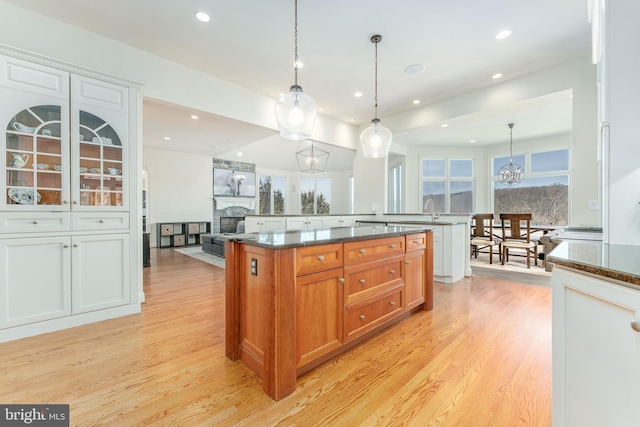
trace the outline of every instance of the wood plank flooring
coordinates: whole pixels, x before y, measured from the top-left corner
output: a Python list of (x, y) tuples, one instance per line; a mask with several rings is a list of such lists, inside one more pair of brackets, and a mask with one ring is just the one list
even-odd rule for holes
[(551, 288), (519, 284), (485, 277), (470, 277), (451, 285), (435, 284), (433, 311), (416, 314), (358, 346), (298, 378), (298, 390), (277, 403), (263, 393), (260, 380), (241, 362), (231, 362), (224, 356), (224, 270), (168, 249), (152, 249), (152, 266), (144, 269), (146, 301), (142, 313), (35, 337), (0, 344), (0, 403), (70, 403), (71, 426), (486, 426), (551, 426)]

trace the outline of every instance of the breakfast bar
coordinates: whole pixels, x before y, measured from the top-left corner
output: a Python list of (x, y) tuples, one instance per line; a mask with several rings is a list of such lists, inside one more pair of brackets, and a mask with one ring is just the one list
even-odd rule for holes
[(416, 227), (360, 226), (242, 234), (224, 236), (226, 257), (226, 356), (233, 361), (240, 359), (262, 379), (264, 392), (276, 401), (295, 391), (298, 376), (365, 340), (381, 330), (419, 310), (431, 310), (433, 306), (433, 238), (430, 228)]

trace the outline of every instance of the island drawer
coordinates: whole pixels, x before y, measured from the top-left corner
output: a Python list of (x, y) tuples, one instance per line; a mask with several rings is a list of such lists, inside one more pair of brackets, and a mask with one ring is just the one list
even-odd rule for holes
[(344, 265), (347, 266), (361, 263), (374, 261), (405, 253), (405, 236), (396, 236), (392, 237), (371, 240), (350, 242), (344, 243)]
[(344, 319), (344, 340), (347, 342), (381, 325), (404, 312), (403, 301), (403, 286), (399, 286), (350, 305), (345, 306)]
[(326, 270), (343, 266), (343, 243), (329, 244), (296, 248), (296, 275), (302, 275)]
[(404, 283), (403, 278), (404, 256), (401, 255), (375, 262), (359, 264), (355, 266), (346, 267), (344, 270), (345, 281), (344, 286), (344, 298), (345, 304), (350, 304), (378, 293), (390, 288), (396, 287)]
[(411, 234), (406, 236), (406, 252), (411, 252), (419, 250), (425, 250), (426, 246), (426, 233), (418, 233), (416, 234)]

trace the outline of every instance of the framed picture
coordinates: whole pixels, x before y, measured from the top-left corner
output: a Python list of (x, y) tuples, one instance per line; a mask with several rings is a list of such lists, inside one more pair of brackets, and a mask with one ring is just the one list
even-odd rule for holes
[(213, 173), (213, 196), (240, 197), (256, 197), (256, 176), (255, 172), (236, 171), (227, 169), (222, 169), (214, 168)]

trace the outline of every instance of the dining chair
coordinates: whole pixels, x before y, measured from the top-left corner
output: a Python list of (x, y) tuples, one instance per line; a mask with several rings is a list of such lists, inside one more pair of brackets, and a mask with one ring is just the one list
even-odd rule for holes
[[(486, 214), (476, 214), (472, 216), (473, 224), (472, 222), (470, 243), (471, 245), (471, 252), (476, 259), (479, 252), (488, 248), (489, 258), (489, 263), (492, 264), (493, 250), (493, 246), (500, 245), (493, 233), (493, 213), (488, 213)], [(501, 260), (500, 250), (498, 254)]]
[(502, 265), (508, 261), (509, 253), (509, 249), (517, 249), (526, 251), (527, 261), (527, 268), (530, 268), (530, 258), (532, 254), (535, 261), (535, 265), (537, 265), (537, 249), (538, 241), (531, 241), (531, 222), (532, 216), (530, 213), (526, 214), (514, 214), (502, 213), (500, 216), (502, 232), (502, 241), (500, 244), (500, 250), (502, 258)]

